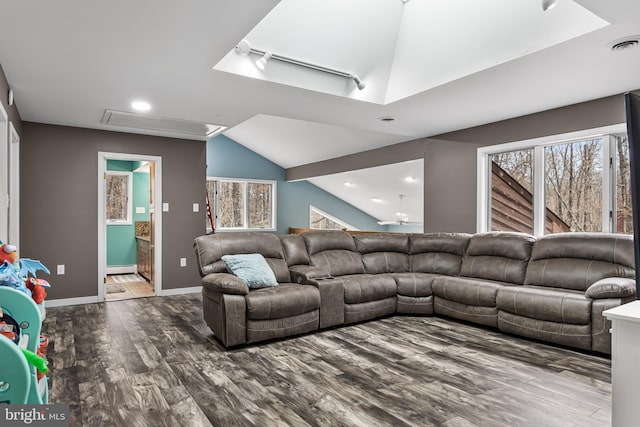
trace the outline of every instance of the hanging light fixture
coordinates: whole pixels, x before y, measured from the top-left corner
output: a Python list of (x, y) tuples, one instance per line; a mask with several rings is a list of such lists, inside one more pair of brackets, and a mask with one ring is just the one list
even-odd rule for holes
[(234, 51), (241, 56), (247, 56), (250, 54), (261, 55), (260, 59), (256, 60), (255, 65), (263, 71), (266, 66), (267, 61), (271, 60), (275, 60), (322, 72), (339, 76), (353, 80), (359, 90), (363, 90), (366, 86), (365, 82), (355, 74), (315, 64), (263, 50), (252, 47), (247, 40), (243, 40), (234, 47)]

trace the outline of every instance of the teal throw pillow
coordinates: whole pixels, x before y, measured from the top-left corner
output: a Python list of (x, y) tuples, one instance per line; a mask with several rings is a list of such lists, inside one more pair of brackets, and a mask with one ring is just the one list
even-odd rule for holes
[(275, 275), (264, 258), (261, 254), (238, 254), (236, 255), (225, 255), (221, 258), (225, 263), (228, 270), (233, 274), (245, 282), (249, 288), (253, 289), (269, 287), (273, 287), (278, 285)]

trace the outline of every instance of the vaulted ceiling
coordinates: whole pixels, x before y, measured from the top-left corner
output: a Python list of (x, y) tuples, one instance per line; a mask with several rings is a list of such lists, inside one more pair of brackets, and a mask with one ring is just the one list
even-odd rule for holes
[[(640, 2), (636, 0), (557, 0), (557, 7), (544, 12), (540, 0), (406, 0), (258, 0), (190, 0), (180, 1), (156, 0), (93, 2), (70, 0), (47, 2), (0, 0), (0, 59), (23, 120), (82, 127), (170, 135), (171, 131), (148, 131), (101, 123), (106, 109), (130, 113), (132, 100), (143, 99), (152, 104), (152, 116), (228, 126), (226, 135), (285, 168), (576, 103), (640, 88), (640, 49), (610, 50), (611, 42), (640, 34)], [(382, 220), (397, 211), (399, 168), (391, 167), (351, 173), (349, 180), (366, 182), (380, 193), (366, 195), (386, 199), (388, 207), (354, 199), (344, 187), (345, 177), (321, 177), (312, 181)], [(263, 72), (253, 65), (257, 55), (238, 56), (233, 49), (243, 38), (259, 49), (356, 74), (367, 84), (359, 91), (351, 80), (271, 60)], [(413, 186), (406, 205), (423, 206), (420, 188)], [(381, 117), (395, 117), (394, 122), (381, 122)]]

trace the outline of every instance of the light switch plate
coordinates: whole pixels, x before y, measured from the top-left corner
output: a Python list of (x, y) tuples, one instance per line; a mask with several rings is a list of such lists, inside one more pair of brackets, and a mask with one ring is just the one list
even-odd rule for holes
[(61, 264), (63, 265), (57, 265), (57, 275), (64, 275), (65, 273), (65, 265)]
[(180, 258), (180, 267), (186, 267), (187, 263), (187, 262), (186, 258)]
[(136, 214), (144, 214), (146, 210), (144, 206), (140, 207), (136, 207)]
[(199, 212), (199, 203), (193, 203), (193, 212)]
[(164, 203), (163, 202), (162, 207), (163, 212), (169, 212), (169, 203)]

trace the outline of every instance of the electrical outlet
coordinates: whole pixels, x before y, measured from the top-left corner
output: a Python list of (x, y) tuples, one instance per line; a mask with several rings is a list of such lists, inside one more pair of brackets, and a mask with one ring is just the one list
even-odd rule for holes
[(63, 264), (59, 265), (57, 265), (57, 275), (64, 275), (65, 273), (65, 265)]
[(193, 212), (199, 212), (199, 204), (197, 203), (193, 203)]
[(185, 267), (187, 266), (187, 262), (186, 258), (180, 258), (180, 267)]
[(163, 212), (169, 212), (169, 203), (164, 203), (163, 202), (162, 207)]

